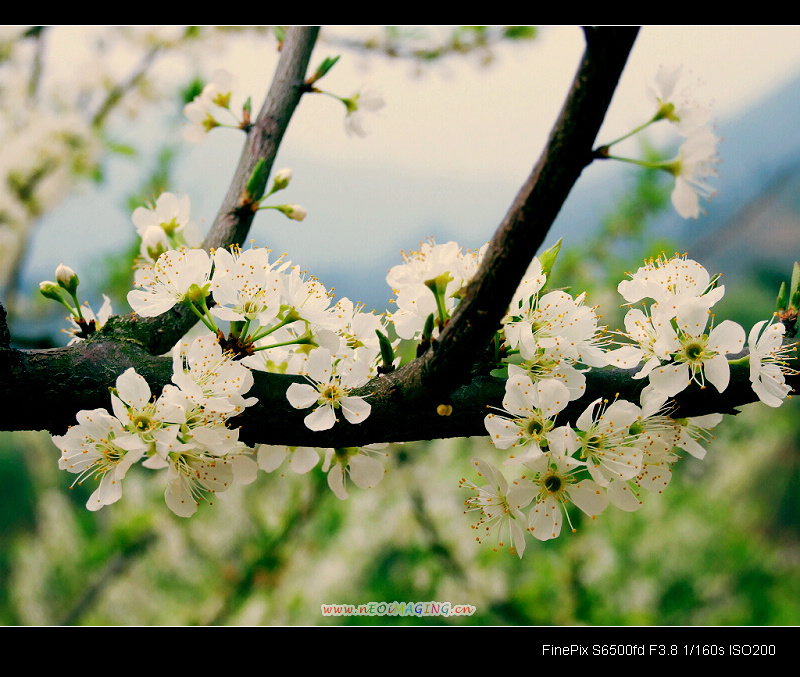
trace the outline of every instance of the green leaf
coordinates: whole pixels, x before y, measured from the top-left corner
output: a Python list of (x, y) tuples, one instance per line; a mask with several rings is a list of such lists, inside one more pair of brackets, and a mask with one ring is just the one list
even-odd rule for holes
[(793, 297), (800, 289), (800, 263), (796, 262), (795, 261), (791, 278), (790, 293)]

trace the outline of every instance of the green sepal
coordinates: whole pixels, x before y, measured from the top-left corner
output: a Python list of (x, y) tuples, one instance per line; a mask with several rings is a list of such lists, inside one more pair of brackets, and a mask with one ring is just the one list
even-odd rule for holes
[(546, 278), (545, 284), (540, 292), (547, 286), (562, 243), (562, 239), (559, 239), (554, 245), (537, 256), (542, 266), (543, 273), (545, 274)]
[(490, 371), (490, 375), (496, 378), (499, 378), (504, 380), (508, 380), (508, 366), (503, 367), (494, 369)]
[(201, 287), (195, 283), (190, 286), (185, 295), (183, 301), (185, 303), (204, 302), (205, 298), (210, 295), (210, 282)]
[(45, 297), (65, 304), (65, 302), (61, 294), (61, 291), (59, 285), (53, 282), (47, 281), (40, 282), (40, 293)]
[(423, 330), (422, 338), (425, 340), (429, 339), (433, 335), (434, 321), (434, 315), (431, 313), (426, 319)]

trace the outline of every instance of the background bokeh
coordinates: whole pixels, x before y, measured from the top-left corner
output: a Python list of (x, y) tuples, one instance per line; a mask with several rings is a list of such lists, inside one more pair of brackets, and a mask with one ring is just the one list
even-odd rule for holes
[[(562, 625), (796, 625), (800, 620), (800, 413), (796, 399), (777, 410), (755, 403), (719, 425), (703, 462), (689, 457), (676, 465), (668, 490), (647, 500), (636, 514), (609, 509), (594, 521), (572, 512), (575, 531), (546, 544), (530, 539), (523, 559), (475, 542), (458, 479), (471, 476), (470, 458), (497, 458), (485, 438), (408, 443), (391, 448), (385, 479), (371, 491), (352, 489), (346, 503), (332, 495), (319, 467), (307, 476), (267, 474), (203, 507), (190, 521), (175, 517), (163, 503), (163, 486), (152, 472), (129, 472), (122, 501), (93, 514), (84, 509), (90, 488), (70, 485), (74, 477), (57, 469), (58, 452), (46, 432), (0, 433), (0, 623), (7, 625), (336, 625), (341, 624)], [(388, 32), (374, 27), (325, 28), (311, 64), (332, 53), (343, 56), (324, 84), (345, 96), (367, 82), (380, 87), (388, 103), (363, 140), (344, 135), (341, 106), (323, 96), (302, 102), (275, 167), (291, 166), (295, 176), (285, 198), (309, 208), (302, 225), (261, 213), (251, 233), (256, 243), (283, 252), (342, 295), (382, 310), (390, 297), (385, 271), (427, 235), (475, 249), (488, 240), (541, 149), (583, 49), (579, 28), (547, 27), (513, 36), (428, 28)], [(0, 195), (0, 265), (13, 339), (21, 348), (65, 344), (63, 313), (34, 292), (62, 260), (79, 272), (83, 296), (97, 308), (101, 293), (111, 294), (117, 312), (125, 312), (135, 238), (130, 211), (164, 189), (188, 194), (202, 230), (213, 220), (242, 145), (234, 130), (216, 130), (201, 146), (188, 146), (180, 137), (182, 102), (192, 88), (223, 66), (238, 75), (241, 92), (259, 106), (277, 56), (271, 31), (257, 27), (201, 27), (187, 36), (185, 27), (53, 27), (32, 35), (28, 27), (3, 27), (0, 89), (3, 177), (28, 176), (17, 165), (43, 145), (66, 169), (37, 199)], [(800, 142), (794, 119), (800, 97), (797, 27), (643, 27), (599, 141), (617, 137), (652, 114), (645, 87), (659, 63), (682, 63), (701, 81), (697, 98), (713, 101), (721, 142), (718, 194), (698, 221), (684, 222), (669, 208), (669, 177), (602, 164), (588, 168), (545, 244), (564, 238), (554, 284), (586, 292), (612, 329), (622, 326), (616, 283), (645, 257), (680, 250), (722, 275), (727, 289), (716, 315), (749, 325), (770, 315), (778, 288), (800, 256), (797, 188)], [(321, 604), (362, 604), (375, 601), (468, 603), (477, 609), (469, 618), (328, 618), (321, 615)], [(85, 114), (69, 126), (84, 143), (60, 146), (45, 135), (44, 114), (65, 121), (67, 111)], [(146, 76), (129, 88), (99, 125), (86, 117), (146, 62)], [(675, 139), (655, 130), (626, 150), (662, 156), (673, 152)], [(24, 109), (15, 95), (33, 82), (38, 86)]]

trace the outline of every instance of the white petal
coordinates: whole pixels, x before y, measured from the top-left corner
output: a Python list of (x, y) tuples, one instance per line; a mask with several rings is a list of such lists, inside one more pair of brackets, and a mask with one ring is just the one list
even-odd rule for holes
[(515, 424), (510, 419), (499, 416), (495, 414), (488, 414), (484, 420), (484, 424), (492, 442), (497, 449), (506, 449), (514, 445), (522, 438), (523, 434), (521, 428)]
[(686, 388), (690, 383), (688, 366), (684, 363), (676, 365), (667, 365), (657, 368), (650, 372), (650, 382), (655, 388), (669, 397), (673, 397)]
[(120, 399), (131, 407), (142, 410), (149, 403), (151, 396), (151, 392), (146, 380), (131, 367), (117, 378), (116, 385)]
[(304, 421), (306, 426), (311, 430), (316, 431), (328, 430), (334, 426), (336, 422), (336, 417), (333, 407), (329, 405), (324, 405), (319, 407), (312, 413), (305, 417)]
[(299, 474), (305, 474), (309, 472), (319, 463), (320, 459), (319, 454), (316, 449), (309, 447), (297, 447), (293, 453), (290, 462), (290, 466), (293, 471)]
[(528, 527), (532, 534), (539, 540), (543, 541), (558, 537), (561, 530), (561, 512), (557, 502), (553, 498), (548, 496), (544, 501), (538, 502), (530, 514)]
[(343, 467), (337, 462), (328, 473), (327, 478), (328, 485), (335, 495), (341, 500), (347, 500), (348, 496), (345, 486)]
[(289, 386), (286, 394), (289, 402), (294, 408), (301, 409), (307, 408), (312, 406), (319, 400), (319, 390), (308, 384), (294, 383)]
[(187, 518), (192, 516), (197, 510), (197, 504), (191, 494), (188, 480), (186, 480), (180, 475), (176, 473), (174, 474), (170, 471), (171, 476), (168, 482), (165, 494), (165, 501), (170, 510), (178, 516)]
[(143, 317), (155, 317), (169, 310), (175, 305), (176, 301), (174, 297), (156, 294), (143, 290), (133, 290), (127, 293), (127, 299), (130, 306), (135, 313)]
[(234, 481), (239, 484), (251, 484), (257, 477), (258, 465), (253, 459), (248, 456), (242, 455), (234, 455), (231, 459), (231, 465), (234, 476)]
[(616, 507), (624, 511), (631, 512), (638, 510), (642, 504), (638, 497), (631, 490), (627, 481), (613, 480), (612, 478), (607, 489), (607, 493), (610, 503)]
[(332, 356), (329, 350), (322, 348), (317, 348), (311, 352), (308, 358), (307, 365), (308, 375), (313, 379), (321, 383), (328, 383), (332, 375)]
[(708, 347), (720, 353), (736, 353), (741, 351), (743, 347), (745, 339), (745, 333), (743, 328), (738, 323), (728, 320), (726, 320), (714, 327), (709, 336), (707, 343)]
[(266, 472), (272, 472), (278, 468), (283, 462), (288, 452), (287, 446), (261, 444), (258, 448), (257, 454), (258, 466)]
[(724, 355), (716, 355), (703, 363), (705, 378), (714, 385), (719, 392), (723, 392), (727, 387), (730, 379), (730, 368), (727, 360)]
[(511, 519), (509, 522), (510, 535), (511, 539), (511, 544), (519, 558), (522, 558), (526, 545), (524, 532), (520, 522), (516, 519)]
[(384, 467), (378, 460), (363, 454), (358, 454), (349, 459), (350, 476), (354, 483), (361, 488), (372, 488), (381, 481), (385, 473)]
[(340, 405), (347, 421), (353, 424), (361, 423), (368, 417), (371, 411), (371, 405), (362, 398), (353, 396), (344, 398), (340, 401)]
[(569, 488), (569, 497), (575, 504), (579, 508), (588, 515), (595, 516), (603, 511), (608, 506), (608, 495), (596, 483), (590, 480), (583, 480)]

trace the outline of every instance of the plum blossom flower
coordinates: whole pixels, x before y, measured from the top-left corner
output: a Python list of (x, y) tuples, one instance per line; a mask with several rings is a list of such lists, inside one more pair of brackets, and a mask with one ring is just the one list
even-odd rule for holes
[(697, 128), (708, 123), (710, 116), (710, 109), (706, 106), (699, 103), (693, 96), (693, 87), (684, 87), (678, 90), (678, 85), (683, 74), (683, 66), (669, 67), (661, 65), (657, 72), (652, 85), (649, 89), (649, 94), (658, 107), (655, 119), (665, 119), (674, 123), (678, 131), (685, 137)]
[(204, 87), (200, 95), (196, 96), (193, 101), (187, 104), (182, 111), (192, 124), (184, 127), (183, 134), (185, 140), (194, 143), (201, 143), (210, 130), (222, 124), (217, 118), (218, 114), (224, 111), (230, 112), (230, 104), (232, 93), (236, 84), (235, 78), (226, 70), (220, 69), (213, 74), (211, 79)]
[(128, 292), (127, 299), (133, 311), (144, 317), (155, 317), (171, 309), (175, 304), (184, 302), (193, 286), (201, 289), (207, 285), (211, 272), (211, 260), (207, 252), (201, 249), (181, 249), (164, 252), (151, 268), (139, 269), (140, 274), (136, 276), (136, 285), (143, 288)]
[(641, 471), (643, 450), (634, 444), (635, 439), (630, 432), (631, 426), (641, 418), (642, 412), (640, 408), (632, 403), (624, 400), (616, 400), (610, 404), (599, 397), (587, 407), (575, 423), (579, 433), (575, 439), (581, 458), (585, 459), (590, 474), (597, 483), (605, 487), (611, 479), (629, 480)]
[(196, 225), (191, 221), (190, 212), (191, 208), (189, 195), (179, 196), (165, 191), (158, 197), (155, 204), (152, 208), (142, 207), (135, 209), (132, 215), (132, 219), (139, 235), (144, 238), (148, 228), (153, 227), (160, 228), (168, 238), (176, 238), (177, 234), (189, 233), (191, 242), (183, 242), (192, 246), (197, 245)]
[(512, 417), (489, 413), (484, 420), (485, 426), (495, 447), (502, 449), (514, 447), (524, 447), (524, 453), (506, 462), (522, 463), (537, 458), (549, 449), (548, 435), (553, 428), (555, 415), (566, 407), (570, 400), (569, 390), (561, 381), (554, 379), (543, 379), (534, 384), (525, 376), (519, 376), (508, 380), (502, 408)]
[(386, 444), (373, 444), (365, 447), (333, 448), (326, 449), (322, 470), (327, 473), (327, 480), (329, 487), (340, 500), (347, 500), (346, 479), (347, 475), (360, 488), (365, 489), (372, 488), (381, 481), (386, 471), (383, 465), (374, 455), (379, 455), (384, 457), (388, 455), (379, 451), (387, 446)]
[(567, 506), (571, 502), (588, 515), (594, 518), (608, 506), (608, 498), (606, 492), (592, 479), (580, 479), (579, 474), (585, 467), (586, 463), (566, 454), (555, 454), (542, 457), (525, 465), (535, 473), (529, 477), (535, 491), (535, 503), (529, 514), (528, 521), (528, 530), (539, 540), (549, 540), (560, 535), (562, 524), (562, 510), (568, 520)]
[(366, 137), (368, 130), (365, 120), (366, 116), (365, 113), (373, 113), (378, 111), (385, 107), (386, 103), (382, 95), (377, 90), (368, 87), (363, 89), (346, 99), (341, 99), (346, 108), (345, 126), (345, 130), (348, 136), (353, 136)]
[(651, 310), (651, 316), (659, 314), (669, 319), (674, 318), (681, 307), (690, 303), (702, 304), (707, 311), (724, 296), (725, 287), (716, 284), (718, 276), (713, 278), (701, 264), (678, 254), (668, 259), (663, 255), (645, 262), (635, 273), (629, 275), (631, 279), (621, 281), (618, 286), (618, 291), (628, 303), (634, 303), (646, 298), (654, 299), (655, 305)]
[(278, 273), (285, 264), (280, 260), (272, 263), (269, 259), (269, 250), (264, 248), (252, 248), (244, 251), (232, 253), (225, 249), (217, 249), (214, 254), (215, 273), (212, 279), (211, 288), (216, 305), (211, 309), (212, 315), (227, 321), (258, 321), (259, 325), (266, 326), (277, 317), (281, 310), (283, 281)]
[(76, 482), (80, 484), (89, 477), (96, 477), (100, 483), (87, 502), (87, 509), (94, 511), (117, 501), (122, 495), (122, 482), (127, 472), (146, 452), (147, 446), (137, 435), (125, 430), (120, 420), (111, 415), (104, 409), (80, 410), (76, 417), (79, 425), (71, 427), (64, 436), (53, 436), (53, 441), (62, 451), (59, 468), (78, 475)]
[(234, 465), (227, 457), (209, 458), (201, 454), (179, 453), (170, 456), (168, 460), (168, 470), (167, 487), (165, 491), (165, 501), (170, 510), (180, 517), (191, 517), (197, 510), (200, 503), (204, 500), (209, 500), (209, 494), (222, 493), (233, 485), (235, 478)]
[(484, 529), (487, 535), (476, 537), (479, 543), (494, 530), (497, 532), (497, 548), (506, 546), (506, 535), (510, 552), (515, 553), (521, 558), (525, 549), (525, 537), (524, 530), (525, 518), (521, 511), (530, 504), (534, 496), (534, 486), (525, 480), (514, 484), (510, 488), (503, 474), (493, 465), (478, 459), (473, 459), (472, 463), (486, 483), (479, 486), (462, 478), (460, 486), (473, 490), (476, 494), (466, 500), (467, 511), (477, 511), (482, 515), (473, 529)]
[(151, 399), (151, 392), (147, 381), (131, 367), (117, 378), (116, 387), (112, 393), (112, 409), (117, 419), (121, 421), (126, 430), (137, 435), (148, 448), (159, 453), (163, 457), (183, 445), (178, 441), (179, 426), (169, 424), (185, 422), (185, 412), (172, 401), (166, 398)]
[(672, 352), (678, 349), (680, 345), (674, 332), (658, 333), (665, 319), (655, 319), (638, 309), (630, 309), (624, 318), (624, 322), (627, 332), (623, 336), (632, 339), (634, 343), (623, 344), (621, 348), (606, 353), (609, 363), (620, 368), (628, 369), (636, 367), (644, 360), (645, 364), (632, 378), (639, 379), (648, 376), (651, 371), (662, 363), (670, 361)]
[(713, 165), (717, 163), (716, 147), (719, 140), (709, 127), (699, 127), (690, 134), (679, 149), (677, 158), (664, 166), (675, 178), (675, 186), (671, 195), (672, 204), (681, 217), (697, 219), (700, 213), (699, 197), (707, 199), (713, 197), (717, 192), (707, 182), (708, 178), (717, 175)]
[(762, 402), (772, 407), (779, 407), (792, 389), (785, 381), (785, 375), (797, 373), (786, 365), (790, 352), (796, 351), (796, 345), (783, 346), (785, 331), (784, 323), (774, 322), (774, 316), (769, 322), (761, 321), (752, 328), (748, 337), (748, 345), (750, 349), (750, 380), (754, 391)]
[(419, 250), (402, 253), (403, 262), (391, 268), (385, 279), (396, 295), (395, 303), (398, 309), (391, 317), (398, 335), (406, 339), (418, 338), (423, 330), (427, 317), (432, 314), (441, 322), (449, 318), (456, 305), (456, 293), (468, 280), (464, 280), (464, 272), (473, 268), (463, 262), (464, 255), (457, 243), (452, 241), (437, 245), (433, 239), (421, 243)]
[(88, 302), (83, 304), (81, 308), (81, 314), (84, 322), (80, 322), (72, 314), (68, 318), (73, 325), (67, 331), (72, 337), (67, 345), (72, 345), (86, 338), (93, 333), (99, 330), (108, 320), (112, 316), (113, 312), (110, 298), (103, 293), (103, 303), (96, 314), (88, 304)]
[[(693, 381), (704, 389), (706, 380), (713, 384), (718, 391), (722, 392), (727, 388), (730, 378), (730, 368), (725, 354), (741, 352), (745, 338), (743, 327), (732, 321), (726, 320), (713, 328), (709, 334), (704, 334), (709, 313), (701, 307), (685, 307), (677, 318), (677, 337), (681, 347), (673, 355), (673, 362), (654, 369), (650, 372), (650, 383), (658, 390), (669, 397), (673, 397), (683, 390)], [(670, 327), (665, 331), (675, 331)]]
[(312, 430), (318, 431), (331, 429), (337, 421), (336, 410), (341, 409), (347, 421), (353, 424), (361, 423), (369, 416), (372, 406), (361, 397), (349, 395), (351, 390), (365, 384), (369, 378), (369, 367), (365, 363), (343, 360), (334, 364), (334, 358), (330, 351), (321, 347), (312, 351), (306, 363), (307, 377), (311, 384), (294, 383), (287, 389), (287, 398), (292, 406), (298, 409), (315, 407), (314, 411), (306, 416), (305, 425)]
[(256, 398), (245, 399), (243, 395), (253, 386), (253, 377), (251, 371), (222, 350), (215, 336), (211, 334), (204, 334), (195, 338), (191, 343), (181, 341), (172, 349), (173, 373), (172, 380), (197, 407), (201, 407), (210, 420), (220, 421), (243, 412), (246, 407), (256, 403)]

